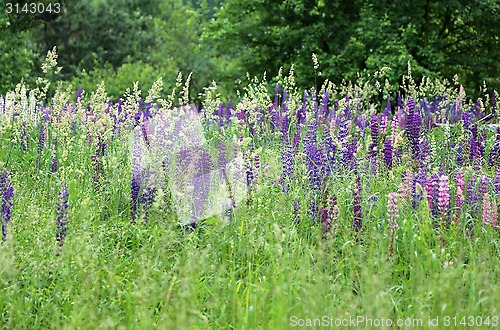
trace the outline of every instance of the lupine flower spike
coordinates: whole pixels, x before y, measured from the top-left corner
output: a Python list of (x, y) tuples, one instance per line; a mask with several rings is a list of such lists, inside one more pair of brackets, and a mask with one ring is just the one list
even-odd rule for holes
[(389, 247), (389, 256), (392, 256), (393, 250), (393, 242), (397, 237), (395, 233), (397, 228), (398, 228), (398, 224), (397, 220), (399, 216), (398, 211), (398, 195), (396, 192), (392, 192), (387, 196), (389, 197), (388, 201), (389, 229), (389, 240), (390, 238)]
[(56, 240), (61, 247), (64, 243), (64, 239), (66, 235), (68, 222), (68, 197), (69, 195), (68, 190), (65, 184), (62, 184), (59, 193), (57, 208), (57, 221), (56, 225), (57, 229), (56, 234)]
[(2, 241), (6, 240), (7, 231), (8, 227), (11, 217), (11, 209), (13, 205), (12, 199), (14, 195), (14, 191), (8, 171), (4, 170), (0, 176), (0, 197), (1, 203), (0, 222), (2, 225)]

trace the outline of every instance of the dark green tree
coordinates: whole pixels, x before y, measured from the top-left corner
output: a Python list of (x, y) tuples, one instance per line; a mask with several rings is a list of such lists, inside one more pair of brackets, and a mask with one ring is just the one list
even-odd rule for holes
[(222, 68), (219, 79), (242, 79), (246, 70), (252, 75), (261, 75), (265, 69), (270, 74), (275, 74), (280, 66), (288, 67), (295, 62), (298, 81), (306, 87), (311, 86), (318, 78), (312, 64), (311, 56), (314, 52), (320, 61), (323, 77), (338, 83), (343, 79), (355, 79), (357, 72), (371, 72), (390, 65), (395, 83), (406, 72), (408, 60), (412, 63), (413, 75), (417, 80), (424, 75), (451, 78), (457, 73), (463, 84), (471, 89), (477, 89), (484, 79), (492, 87), (499, 89), (500, 59), (500, 4), (498, 0), (405, 1), (377, 0), (364, 1), (286, 0), (271, 1), (257, 0), (225, 0), (218, 9), (214, 20), (205, 27), (205, 37), (216, 50), (216, 56)]

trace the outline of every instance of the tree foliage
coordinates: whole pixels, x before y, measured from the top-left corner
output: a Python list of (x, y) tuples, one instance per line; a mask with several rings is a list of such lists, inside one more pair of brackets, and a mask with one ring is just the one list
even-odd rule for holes
[(298, 0), (257, 1), (253, 0), (226, 0), (216, 12), (216, 19), (205, 27), (205, 36), (217, 50), (216, 54), (220, 61), (236, 63), (237, 70), (223, 73), (240, 79), (246, 70), (252, 75), (261, 74), (264, 68), (274, 75), (280, 66), (288, 67), (294, 62), (299, 82), (306, 85), (315, 80), (318, 73), (314, 70), (311, 59), (312, 52), (316, 54), (321, 65), (322, 77), (338, 82), (344, 79), (354, 79), (358, 72), (372, 72), (386, 66), (393, 68), (393, 80), (405, 74), (408, 60), (412, 63), (414, 77), (437, 76), (451, 78), (457, 73), (465, 85), (476, 88), (485, 81), (498, 89), (500, 68), (499, 58), (500, 3), (496, 0), (407, 1), (384, 1)]

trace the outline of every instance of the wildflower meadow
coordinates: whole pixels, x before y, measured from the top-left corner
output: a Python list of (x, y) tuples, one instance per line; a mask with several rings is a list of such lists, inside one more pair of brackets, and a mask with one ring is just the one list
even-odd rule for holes
[(90, 94), (79, 88), (66, 88), (48, 78), (58, 71), (56, 51), (50, 51), (42, 68), (47, 78), (39, 78), (33, 87), (22, 83), (0, 98), (0, 184), (2, 239), (0, 247), (0, 324), (7, 329), (232, 329), (347, 328), (495, 328), (499, 326), (500, 286), (500, 239), (498, 221), (500, 182), (500, 137), (498, 93), (484, 85), (476, 99), (455, 81), (424, 78), (417, 83), (412, 79), (410, 63), (400, 86), (390, 85), (387, 67), (371, 75), (360, 75), (356, 83), (334, 84), (329, 81), (302, 91), (295, 84), (294, 70), (278, 72), (276, 77), (249, 78), (248, 86), (238, 92), (239, 100), (221, 100), (216, 83), (206, 87), (201, 104), (189, 104), (190, 77), (179, 75), (173, 91), (164, 91), (161, 78), (145, 94), (134, 84), (117, 99), (108, 98), (105, 82)]

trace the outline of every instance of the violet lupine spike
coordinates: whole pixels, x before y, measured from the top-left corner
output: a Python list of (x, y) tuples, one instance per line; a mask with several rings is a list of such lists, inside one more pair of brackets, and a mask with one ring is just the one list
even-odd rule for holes
[(420, 134), (421, 119), (420, 115), (420, 111), (416, 110), (413, 114), (413, 118), (412, 116), (413, 121), (411, 129), (411, 140), (413, 156), (416, 159), (421, 160), (422, 157), (419, 146)]
[(356, 233), (360, 232), (362, 228), (362, 218), (363, 218), (361, 202), (362, 202), (362, 189), (360, 179), (360, 175), (357, 173), (356, 175), (355, 184), (353, 192), (353, 228)]
[(415, 107), (415, 103), (412, 97), (407, 102), (408, 113), (407, 113), (405, 121), (405, 134), (411, 142), (412, 136), (412, 130), (414, 123), (413, 119)]
[(148, 187), (149, 188), (145, 188), (139, 200), (139, 202), (143, 205), (144, 215), (144, 224), (147, 224), (149, 220), (149, 209), (150, 209), (156, 194), (156, 190)]
[(41, 165), (40, 163), (41, 159), (41, 154), (45, 145), (45, 129), (43, 124), (41, 124), (40, 127), (40, 131), (38, 143), (38, 154), (36, 164), (37, 169), (40, 169)]
[(311, 187), (315, 191), (319, 191), (320, 187), (320, 182), (321, 180), (319, 171), (321, 163), (320, 160), (320, 152), (316, 146), (317, 139), (316, 135), (317, 133), (315, 124), (310, 124), (308, 130), (304, 139), (304, 152), (306, 156), (306, 166), (307, 174), (309, 178)]
[(480, 177), (478, 191), (479, 196), (481, 197), (488, 192), (488, 185), (490, 180), (488, 176), (486, 175), (484, 175)]
[(67, 230), (68, 220), (68, 206), (69, 208), (68, 199), (69, 194), (67, 186), (64, 184), (62, 184), (58, 195), (57, 211), (56, 234), (56, 240), (59, 245), (63, 245)]
[(52, 162), (51, 167), (51, 171), (52, 173), (56, 173), (58, 169), (58, 165), (57, 148), (57, 138), (55, 138), (54, 141), (54, 148)]
[(494, 190), (496, 194), (500, 194), (500, 168), (497, 168), (496, 171), (496, 173), (494, 181)]
[(281, 158), (283, 170), (282, 178), (281, 179), (281, 183), (283, 192), (288, 193), (290, 187), (288, 181), (291, 177), (293, 173), (294, 169), (294, 164), (293, 151), (292, 147), (288, 144), (286, 144), (283, 149)]
[(499, 165), (500, 157), (500, 127), (497, 127), (496, 135), (492, 149), (490, 152), (488, 162), (489, 166), (497, 166)]
[(322, 149), (324, 154), (323, 169), (322, 171), (325, 176), (329, 176), (332, 172), (334, 168), (335, 164), (335, 159), (337, 151), (337, 147), (334, 143), (329, 131), (325, 130), (322, 137)]
[(295, 198), (292, 204), (292, 210), (294, 217), (294, 222), (298, 224), (300, 224), (300, 214), (301, 204), (299, 199)]
[(2, 226), (2, 241), (6, 241), (7, 231), (8, 227), (11, 219), (13, 202), (12, 199), (14, 196), (14, 189), (12, 185), (10, 176), (7, 170), (3, 170), (0, 176), (0, 197), (2, 205), (1, 208), (0, 218)]
[(386, 137), (384, 143), (384, 162), (386, 166), (389, 170), (392, 170), (393, 150), (392, 146), (391, 139), (390, 137)]

